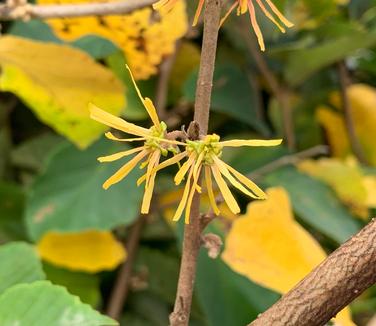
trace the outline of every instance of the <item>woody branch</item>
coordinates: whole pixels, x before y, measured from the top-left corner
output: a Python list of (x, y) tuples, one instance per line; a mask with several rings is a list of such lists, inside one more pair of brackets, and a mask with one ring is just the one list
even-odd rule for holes
[(127, 14), (139, 9), (150, 6), (156, 1), (154, 0), (131, 0), (115, 2), (103, 3), (68, 4), (60, 5), (35, 5), (27, 3), (27, 1), (13, 0), (6, 3), (7, 4), (0, 5), (0, 20), (32, 19), (31, 18), (37, 19), (60, 18), (94, 16), (114, 15)]

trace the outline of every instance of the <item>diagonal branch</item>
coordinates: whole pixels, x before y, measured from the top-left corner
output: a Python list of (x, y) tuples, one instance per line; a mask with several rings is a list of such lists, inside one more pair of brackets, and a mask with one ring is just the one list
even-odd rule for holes
[(26, 2), (22, 2), (16, 5), (6, 4), (0, 5), (0, 20), (30, 19), (31, 18), (39, 19), (56, 18), (78, 17), (89, 16), (118, 15), (123, 14), (127, 14), (139, 9), (150, 6), (156, 1), (154, 0), (129, 0), (125, 1), (102, 3), (67, 4), (61, 5), (33, 5)]
[(376, 282), (376, 219), (374, 218), (369, 224), (334, 252), (289, 292), (285, 295), (275, 304), (260, 316), (248, 326), (263, 326), (267, 325), (280, 326), (320, 326), (326, 323), (364, 291)]

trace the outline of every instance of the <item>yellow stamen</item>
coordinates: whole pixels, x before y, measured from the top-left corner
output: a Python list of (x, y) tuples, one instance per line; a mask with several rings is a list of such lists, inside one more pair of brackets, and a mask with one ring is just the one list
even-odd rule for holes
[(211, 174), (209, 166), (205, 166), (204, 168), (205, 174), (205, 178), (207, 191), (208, 193), (209, 201), (214, 213), (218, 216), (220, 213), (220, 211), (216, 203), (216, 200), (214, 195), (212, 183)]
[(214, 178), (220, 190), (225, 201), (230, 209), (234, 214), (238, 214), (240, 211), (240, 209), (234, 197), (228, 187), (226, 183), (222, 177), (220, 172), (217, 166), (212, 164), (211, 168)]
[(139, 147), (125, 151), (119, 152), (111, 155), (100, 157), (98, 159), (99, 162), (111, 162), (115, 161), (119, 159), (127, 156), (138, 152), (143, 150), (143, 147)]
[(111, 114), (95, 106), (94, 104), (90, 103), (89, 105), (91, 118), (110, 127), (123, 131), (127, 133), (143, 137), (147, 136), (149, 134), (149, 130), (127, 122), (122, 119)]
[(270, 140), (259, 140), (255, 139), (251, 140), (242, 140), (234, 139), (236, 140), (232, 140), (219, 142), (219, 144), (225, 147), (232, 147), (251, 146), (276, 146), (281, 144), (282, 143), (282, 139)]
[(103, 188), (107, 190), (112, 185), (117, 183), (127, 176), (134, 167), (148, 154), (148, 151), (144, 150), (138, 154), (128, 162), (122, 167), (103, 184)]

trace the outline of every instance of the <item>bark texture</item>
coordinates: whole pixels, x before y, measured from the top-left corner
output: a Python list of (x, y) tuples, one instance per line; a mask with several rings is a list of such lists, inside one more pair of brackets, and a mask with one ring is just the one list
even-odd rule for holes
[[(190, 223), (185, 225), (184, 234), (182, 258), (180, 268), (177, 292), (174, 309), (170, 316), (170, 326), (188, 326), (196, 273), (197, 260), (201, 243), (200, 199), (200, 195), (196, 193), (193, 198), (190, 219)], [(209, 117), (214, 70), (217, 46), (218, 33), (220, 18), (220, 9), (221, 5), (220, 0), (205, 0), (204, 28), (202, 48), (199, 74), (197, 84), (195, 105), (194, 122), (193, 126), (198, 124), (199, 133), (203, 135), (207, 134)]]
[(364, 291), (376, 282), (376, 219), (373, 219), (368, 225), (334, 252), (323, 262), (267, 311), (262, 314), (253, 322), (248, 326), (264, 326), (268, 325), (279, 326), (320, 326), (326, 323)]

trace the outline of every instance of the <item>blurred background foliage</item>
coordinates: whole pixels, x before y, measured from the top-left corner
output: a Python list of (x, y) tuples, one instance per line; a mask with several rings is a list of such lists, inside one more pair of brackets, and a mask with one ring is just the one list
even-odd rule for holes
[[(182, 222), (175, 225), (169, 219), (182, 193), (172, 185), (171, 177), (175, 170), (171, 168), (158, 177), (153, 212), (145, 219), (138, 214), (143, 190), (134, 186), (140, 171), (133, 171), (124, 181), (104, 192), (101, 185), (120, 165), (116, 164), (99, 164), (95, 158), (125, 147), (103, 139), (103, 127), (89, 119), (87, 104), (92, 102), (106, 110), (142, 125), (149, 126), (146, 114), (132, 86), (124, 65), (129, 64), (144, 95), (156, 99), (166, 61), (173, 65), (168, 76), (168, 94), (163, 118), (172, 129), (188, 124), (192, 120), (202, 29), (189, 27), (197, 3), (180, 1), (171, 12), (153, 12), (149, 7), (124, 16), (97, 17), (3, 22), (0, 43), (0, 275), (0, 325), (8, 325), (21, 316), (24, 325), (61, 325), (68, 320), (76, 320), (79, 325), (117, 324), (105, 316), (120, 265), (130, 256), (124, 248), (134, 224), (142, 218), (142, 228), (129, 285), (130, 290), (121, 315), (121, 325), (166, 325), (174, 302), (181, 248)], [(239, 196), (244, 215), (237, 217), (224, 208), (223, 213), (207, 230), (221, 236), (224, 243), (223, 254), (212, 260), (204, 249), (200, 254), (191, 325), (246, 325), (267, 308), (337, 247), (364, 226), (375, 213), (376, 201), (376, 0), (279, 0), (274, 3), (296, 26), (283, 35), (260, 14), (258, 18), (266, 40), (267, 51), (261, 56), (247, 17), (231, 16), (221, 30), (212, 100), (210, 130), (226, 138), (284, 138), (284, 146), (267, 149), (234, 149), (226, 153), (226, 161), (240, 171), (251, 176), (269, 192), (269, 200), (251, 203)], [(376, 326), (376, 290), (374, 286), (351, 304), (352, 319), (348, 309), (337, 316), (336, 325)], [(350, 103), (355, 137), (363, 157), (353, 151), (353, 140), (349, 135), (343, 101), (344, 94)], [(78, 3), (83, 1), (42, 0), (38, 3)], [(204, 197), (202, 206), (207, 207), (209, 202)], [(61, 315), (68, 307), (71, 315)]]

